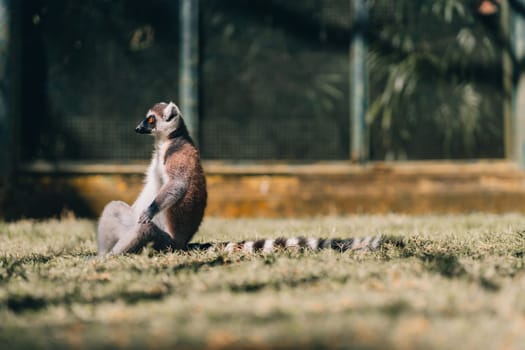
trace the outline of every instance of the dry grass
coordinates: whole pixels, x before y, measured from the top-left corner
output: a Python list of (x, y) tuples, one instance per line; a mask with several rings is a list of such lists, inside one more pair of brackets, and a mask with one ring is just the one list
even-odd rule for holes
[(391, 237), (390, 243), (377, 252), (341, 253), (326, 251), (315, 253), (282, 252), (275, 255), (255, 255), (208, 253), (184, 253), (158, 254), (148, 251), (141, 255), (95, 259), (94, 222), (76, 219), (0, 223), (0, 344), (6, 348), (170, 348), (174, 347), (243, 348), (394, 348), (398, 349), (459, 348), (519, 349), (525, 342), (525, 216), (472, 214), (465, 216), (361, 216), (291, 220), (230, 220), (207, 218), (198, 236), (197, 241), (236, 240), (295, 235), (334, 237), (359, 236), (382, 233)]

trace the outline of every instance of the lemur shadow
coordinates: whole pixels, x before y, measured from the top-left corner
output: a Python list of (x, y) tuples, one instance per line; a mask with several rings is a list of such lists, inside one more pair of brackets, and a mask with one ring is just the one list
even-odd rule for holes
[(425, 270), (432, 273), (437, 273), (442, 276), (449, 279), (462, 279), (479, 284), (479, 286), (486, 290), (492, 292), (500, 290), (499, 282), (471, 272), (462, 263), (458, 254), (439, 252), (432, 252), (431, 247), (437, 244), (435, 241), (430, 240), (410, 239), (409, 237), (391, 236), (385, 236), (381, 247), (380, 254), (385, 260), (389, 260), (395, 257), (402, 258), (416, 258), (420, 261)]
[(414, 257), (420, 260), (427, 270), (438, 273), (443, 276), (449, 278), (457, 278), (465, 276), (467, 272), (456, 255), (440, 252), (433, 253), (424, 248), (437, 244), (431, 240), (410, 240), (409, 238), (398, 236), (385, 236), (382, 242), (382, 249), (383, 257), (389, 259), (392, 253), (397, 254), (402, 258), (410, 258)]

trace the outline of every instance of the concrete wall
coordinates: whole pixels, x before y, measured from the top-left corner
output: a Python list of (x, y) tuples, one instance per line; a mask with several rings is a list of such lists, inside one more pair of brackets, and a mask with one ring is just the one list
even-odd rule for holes
[[(455, 213), (476, 211), (497, 212), (525, 212), (525, 174), (515, 164), (503, 161), (482, 161), (473, 163), (449, 162), (377, 163), (361, 166), (340, 162), (303, 165), (278, 164), (232, 164), (217, 162), (205, 162), (209, 195), (209, 201), (206, 214), (210, 216), (239, 217), (298, 217), (324, 215), (344, 215), (358, 213), (386, 213), (393, 212), (415, 214), (438, 213)], [(129, 164), (125, 166), (66, 163), (57, 166), (41, 163), (26, 166), (17, 178), (16, 191), (9, 194), (9, 205), (3, 210), (7, 218), (28, 217), (45, 217), (59, 214), (65, 209), (73, 210), (78, 216), (97, 217), (107, 202), (118, 199), (133, 203), (141, 188), (146, 164)]]

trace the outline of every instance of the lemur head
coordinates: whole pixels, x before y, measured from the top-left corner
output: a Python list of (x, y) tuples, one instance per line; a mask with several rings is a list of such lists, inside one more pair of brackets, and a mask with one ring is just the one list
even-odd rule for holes
[(152, 134), (155, 136), (168, 136), (180, 128), (184, 125), (178, 106), (172, 102), (169, 103), (161, 102), (156, 104), (147, 112), (146, 117), (135, 129), (136, 132), (142, 134)]

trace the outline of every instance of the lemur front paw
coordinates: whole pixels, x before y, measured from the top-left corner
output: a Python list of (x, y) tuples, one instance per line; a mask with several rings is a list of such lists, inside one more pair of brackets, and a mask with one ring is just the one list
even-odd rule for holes
[(138, 222), (139, 224), (143, 224), (150, 223), (155, 215), (159, 212), (159, 207), (156, 202), (157, 201), (153, 201), (142, 213), (139, 218)]
[(153, 217), (150, 212), (149, 210), (145, 210), (140, 216), (138, 220), (138, 223), (141, 224), (146, 224), (151, 222)]

